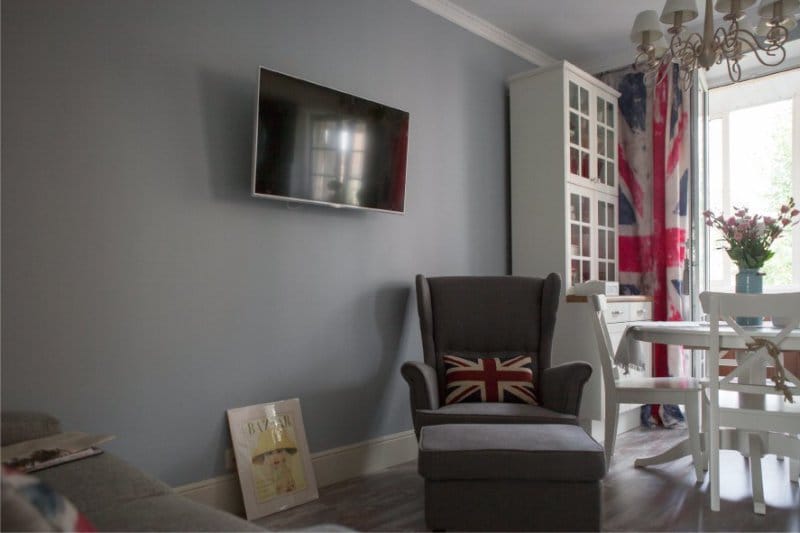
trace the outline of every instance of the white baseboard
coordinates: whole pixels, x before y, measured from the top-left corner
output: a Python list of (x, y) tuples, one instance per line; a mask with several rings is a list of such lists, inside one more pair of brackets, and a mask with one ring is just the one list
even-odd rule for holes
[[(640, 410), (638, 406), (634, 408), (620, 412), (618, 420), (617, 431), (617, 435), (631, 430), (637, 427), (641, 424)], [(591, 420), (591, 434), (593, 438), (599, 442), (603, 442), (605, 438), (605, 428), (604, 421), (600, 420)]]
[[(410, 430), (312, 454), (312, 462), (317, 481), (318, 487), (324, 487), (342, 481), (376, 472), (386, 468), (417, 459), (417, 443), (414, 431)], [(237, 474), (232, 473), (176, 487), (178, 493), (195, 501), (232, 513), (243, 516), (243, 502)]]

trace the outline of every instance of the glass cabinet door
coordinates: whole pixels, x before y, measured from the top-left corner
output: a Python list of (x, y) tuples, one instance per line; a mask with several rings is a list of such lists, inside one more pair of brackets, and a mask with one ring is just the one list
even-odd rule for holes
[(570, 80), (568, 84), (569, 118), (569, 171), (572, 176), (590, 180), (590, 115), (589, 106), (590, 98), (588, 89)]
[(596, 203), (597, 209), (597, 242), (598, 246), (597, 259), (598, 270), (597, 279), (601, 281), (617, 281), (617, 246), (616, 223), (616, 206), (614, 201), (609, 199), (598, 198)]
[(570, 285), (574, 285), (592, 279), (591, 265), (592, 259), (592, 199), (590, 194), (585, 194), (573, 188), (569, 194), (570, 199), (569, 206), (570, 210), (569, 219), (570, 238), (569, 245)]
[(596, 96), (595, 120), (597, 150), (596, 148), (597, 182), (612, 189), (616, 189), (616, 157), (617, 153), (615, 120), (616, 114), (615, 104), (601, 96)]

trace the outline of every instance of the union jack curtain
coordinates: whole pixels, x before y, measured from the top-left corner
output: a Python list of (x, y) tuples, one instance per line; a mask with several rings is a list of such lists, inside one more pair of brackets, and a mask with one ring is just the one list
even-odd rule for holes
[[(619, 196), (619, 276), (621, 293), (650, 295), (654, 297), (653, 320), (682, 320), (685, 315), (683, 291), (684, 267), (688, 229), (688, 206), (690, 159), (690, 136), (689, 91), (681, 88), (677, 65), (673, 65), (660, 84), (646, 83), (643, 75), (630, 68), (602, 75), (600, 79), (621, 92), (619, 101), (620, 125), (618, 150), (620, 179)], [(677, 376), (690, 374), (681, 349), (656, 345), (654, 349), (653, 376)]]
[(487, 357), (473, 360), (445, 354), (442, 358), (445, 368), (446, 393), (445, 404), (468, 402), (493, 402), (537, 404), (535, 393), (532, 381), (531, 357), (522, 355), (505, 359)]

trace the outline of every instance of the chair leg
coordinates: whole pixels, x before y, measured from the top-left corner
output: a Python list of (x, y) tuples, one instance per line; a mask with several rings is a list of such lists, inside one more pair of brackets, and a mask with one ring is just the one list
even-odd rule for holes
[(700, 423), (699, 416), (698, 395), (694, 394), (686, 398), (685, 406), (686, 412), (686, 418), (689, 434), (691, 451), (694, 465), (697, 483), (701, 483), (704, 478), (704, 462), (703, 453), (701, 449), (700, 434)]
[(754, 513), (761, 515), (766, 515), (766, 510), (763, 488), (762, 468), (761, 461), (763, 454), (761, 435), (754, 433), (750, 433), (749, 438), (751, 481), (753, 496)]
[(709, 437), (709, 402), (704, 389), (702, 389), (700, 394), (701, 408), (701, 417), (702, 439), (701, 444), (703, 448), (703, 469), (706, 473), (709, 469), (709, 452), (710, 448)]
[(719, 446), (719, 429), (717, 419), (714, 415), (718, 415), (713, 407), (709, 411), (708, 438), (709, 446), (707, 451), (709, 460), (710, 498), (710, 506), (712, 511), (720, 511), (720, 469)]
[(604, 444), (607, 469), (610, 469), (611, 460), (613, 456), (617, 432), (619, 411), (619, 405), (615, 402), (609, 402), (607, 397), (606, 401), (605, 412), (605, 433)]

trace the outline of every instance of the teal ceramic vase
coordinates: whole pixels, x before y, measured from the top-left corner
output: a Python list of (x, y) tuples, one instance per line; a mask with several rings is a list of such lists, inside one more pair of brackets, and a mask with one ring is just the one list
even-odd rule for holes
[[(740, 268), (736, 276), (736, 293), (759, 294), (763, 292), (763, 274), (756, 269)], [(761, 326), (763, 321), (762, 317), (737, 317), (736, 321), (739, 325), (746, 326)]]

